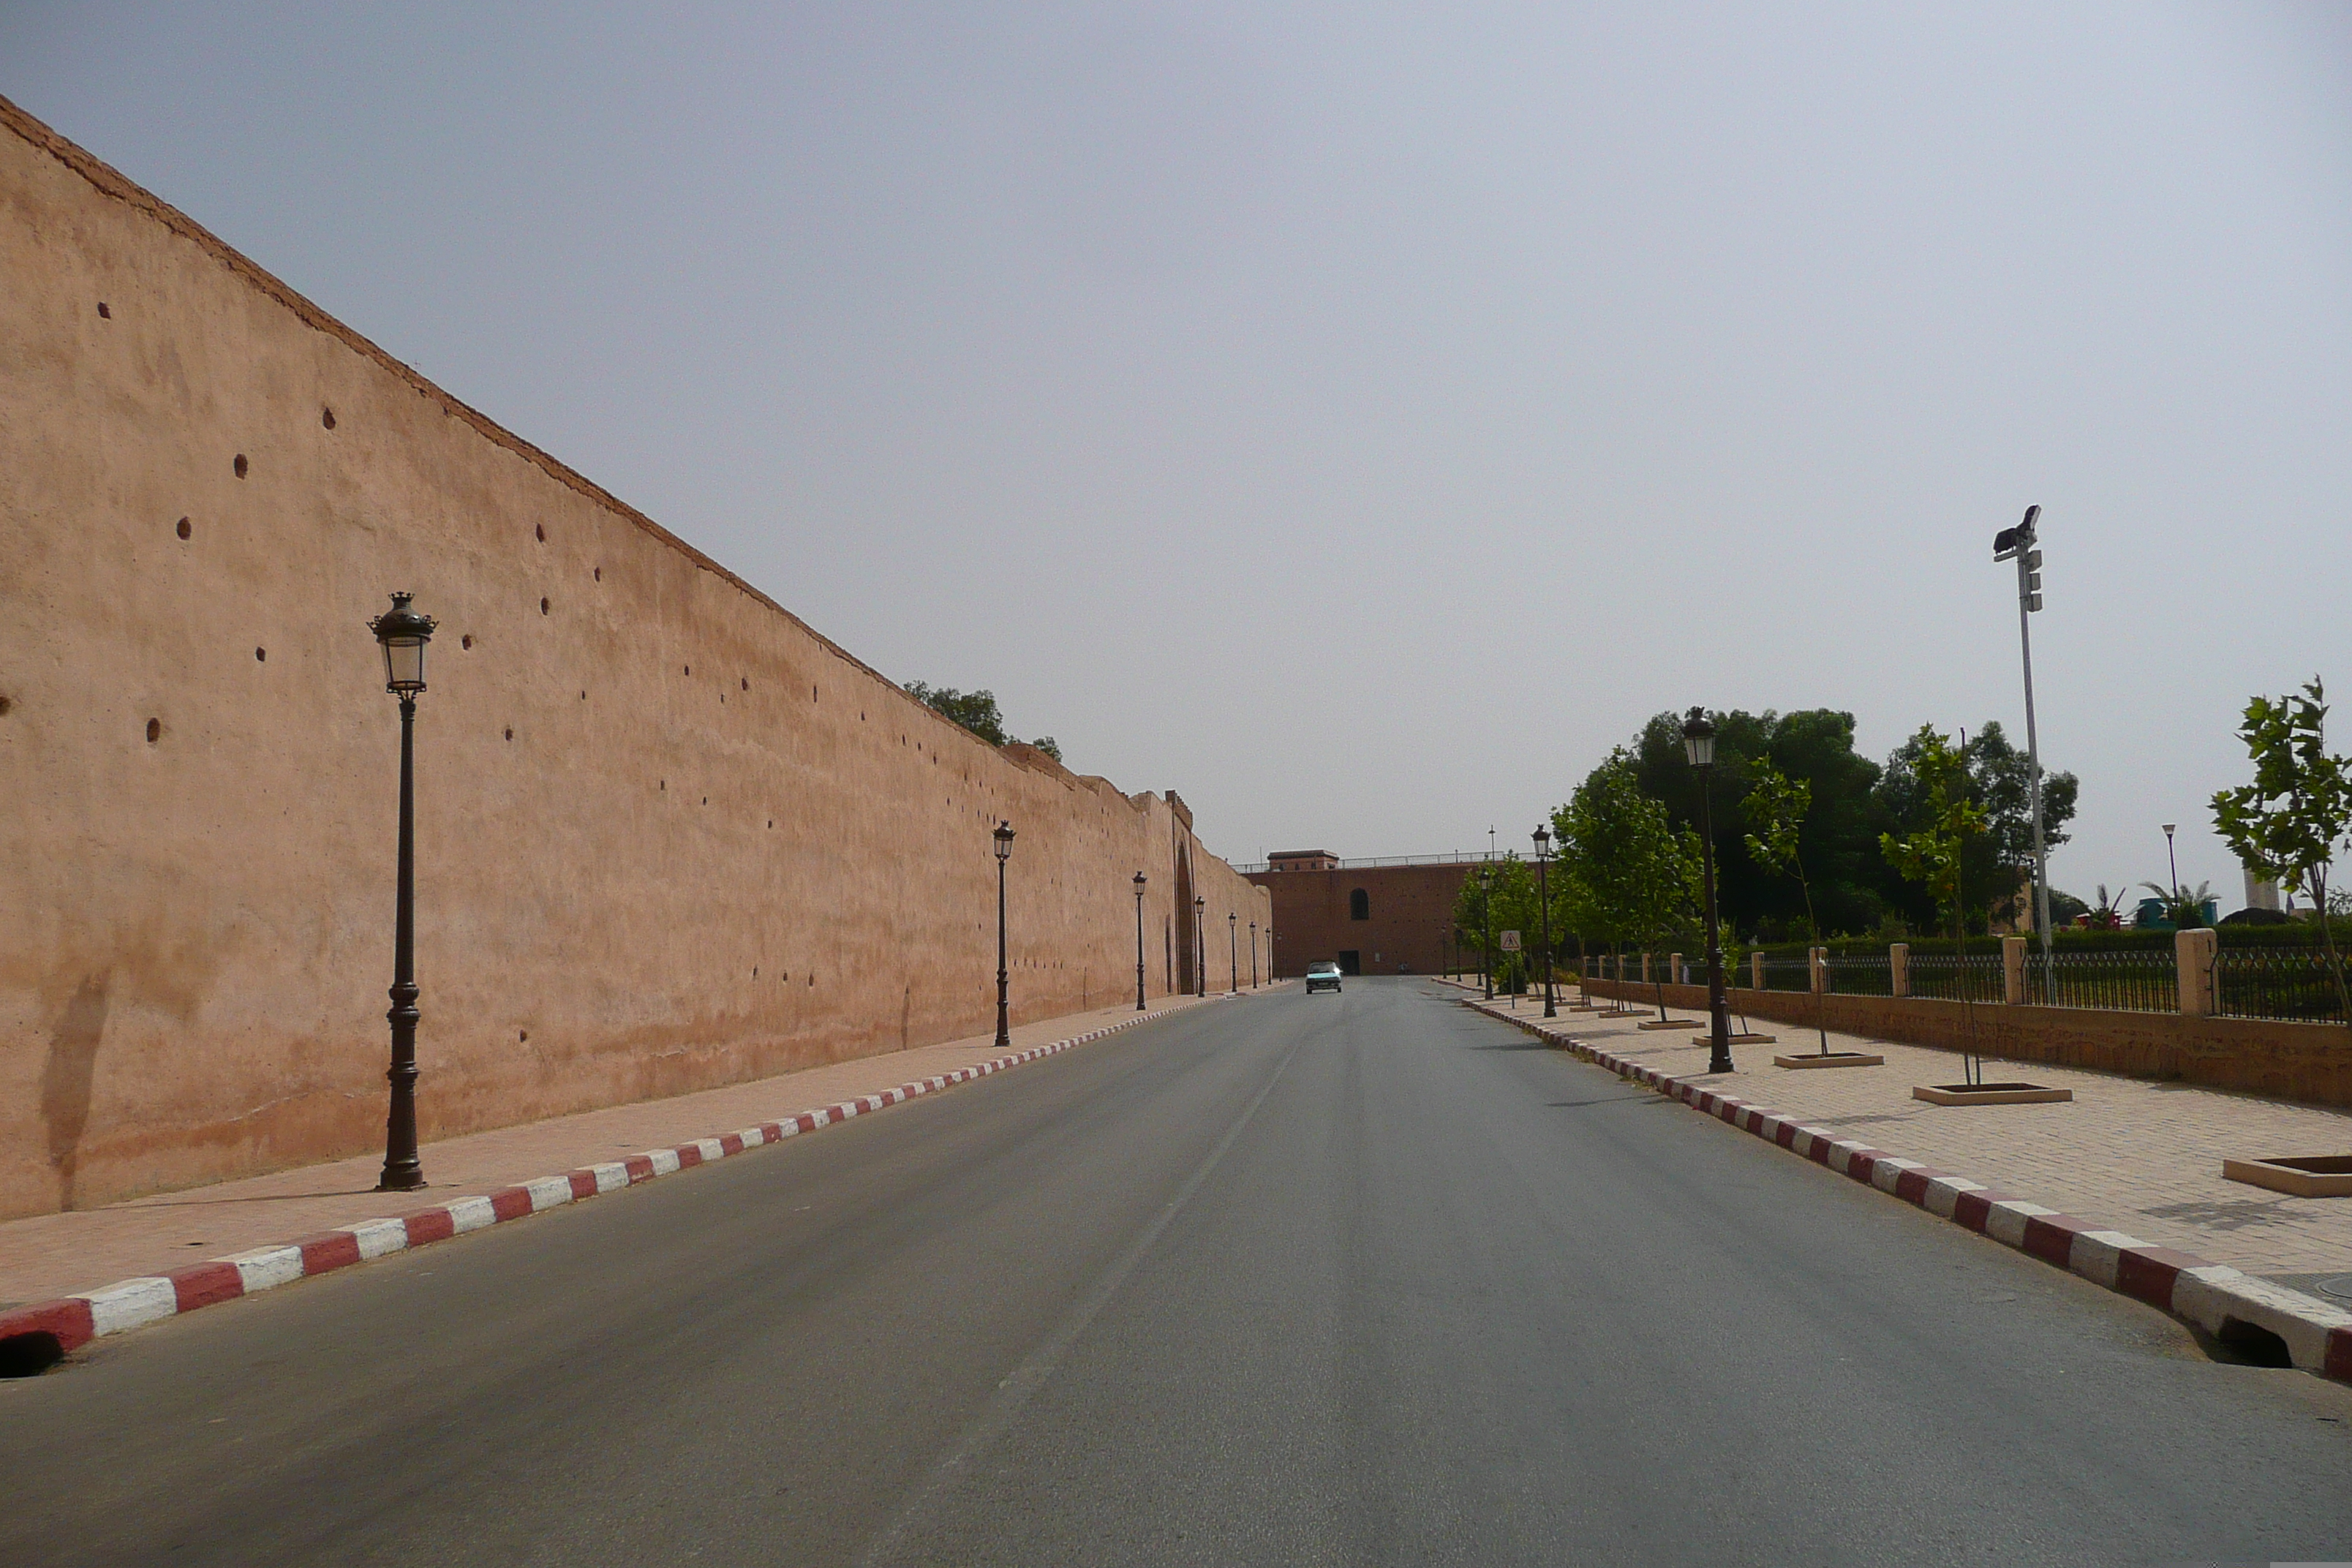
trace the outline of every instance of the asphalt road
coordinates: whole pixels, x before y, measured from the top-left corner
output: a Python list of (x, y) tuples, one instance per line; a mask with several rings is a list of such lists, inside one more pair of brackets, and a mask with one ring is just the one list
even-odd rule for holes
[(2214, 1363), (2167, 1320), (1760, 1143), (1444, 1001), (1422, 981), (1357, 981), (1339, 997), (1286, 992), (1178, 1016), (1000, 1078), (656, 1184), (158, 1325), (0, 1392), (0, 1563), (2074, 1563), (2352, 1558), (2352, 1392), (2302, 1373)]

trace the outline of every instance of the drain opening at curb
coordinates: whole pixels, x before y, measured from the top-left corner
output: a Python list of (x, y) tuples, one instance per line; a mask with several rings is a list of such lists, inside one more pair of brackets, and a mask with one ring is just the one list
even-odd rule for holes
[(66, 1356), (62, 1343), (55, 1333), (41, 1331), (0, 1337), (0, 1380), (35, 1376), (61, 1363)]
[(2212, 1339), (2222, 1354), (2218, 1358), (2242, 1364), (2277, 1369), (2291, 1369), (2294, 1363), (2284, 1338), (2273, 1331), (2235, 1318), (2225, 1318), (2219, 1332)]

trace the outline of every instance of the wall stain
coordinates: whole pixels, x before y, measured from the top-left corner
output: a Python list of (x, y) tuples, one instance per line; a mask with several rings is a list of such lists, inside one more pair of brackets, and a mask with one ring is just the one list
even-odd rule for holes
[(47, 1157), (59, 1180), (59, 1209), (74, 1210), (79, 1147), (89, 1120), (95, 1063), (109, 1006), (109, 975), (102, 973), (85, 978), (65, 1008), (50, 1038), (40, 1082), (40, 1111), (46, 1125)]

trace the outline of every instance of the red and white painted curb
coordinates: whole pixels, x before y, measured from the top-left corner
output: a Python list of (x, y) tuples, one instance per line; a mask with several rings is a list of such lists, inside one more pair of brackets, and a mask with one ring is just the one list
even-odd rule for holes
[(1512, 1023), (1572, 1053), (1822, 1165), (2116, 1292), (2135, 1298), (2218, 1337), (2236, 1323), (2265, 1329), (2282, 1340), (2295, 1367), (2352, 1384), (2352, 1313), (2224, 1265), (2138, 1240), (2127, 1234), (2016, 1197), (1973, 1180), (1887, 1153), (1581, 1042), (1565, 1032), (1472, 1003), (1478, 1010)]
[(378, 1219), (205, 1262), (167, 1275), (131, 1278), (89, 1292), (0, 1312), (0, 1345), (21, 1336), (47, 1335), (67, 1354), (93, 1340), (310, 1277), (615, 1191), (773, 1143), (1076, 1047), (1169, 1014), (1135, 1016), (1105, 1027), (860, 1098), (730, 1132), (461, 1198), (399, 1218)]

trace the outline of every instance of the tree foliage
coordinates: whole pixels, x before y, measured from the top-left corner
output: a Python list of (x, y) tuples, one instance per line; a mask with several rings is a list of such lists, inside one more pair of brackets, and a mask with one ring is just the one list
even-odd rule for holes
[[(935, 687), (919, 680), (908, 683), (903, 689), (919, 700), (993, 746), (1003, 747), (1013, 739), (1004, 726), (998, 702), (992, 691), (985, 689), (965, 691), (950, 687)], [(1055, 739), (1048, 734), (1028, 743), (1060, 763), (1062, 752)]]
[(2217, 832), (2244, 863), (2280, 886), (2306, 894), (2315, 907), (2340, 1001), (2352, 1017), (2352, 1003), (2332, 933), (2329, 870), (2339, 848), (2352, 844), (2352, 761), (2326, 751), (2324, 729), (2327, 709), (2322, 683), (2315, 676), (2302, 691), (2274, 700), (2258, 696), (2248, 703), (2239, 732), (2255, 769), (2252, 784), (2218, 792), (2211, 800)]
[(1561, 882), (1584, 933), (1620, 947), (1630, 942), (1657, 943), (1693, 929), (1699, 893), (1701, 851), (1696, 831), (1676, 826), (1666, 805), (1643, 790), (1636, 755), (1620, 747), (1579, 785), (1568, 804), (1554, 814), (1554, 827), (1560, 847)]
[[(1990, 721), (1957, 752), (1959, 772), (1948, 784), (1979, 809), (1982, 826), (1963, 845), (1963, 880), (1973, 900), (1964, 918), (1976, 930), (1990, 907), (2010, 903), (2029, 885), (2033, 865), (2030, 760), (2009, 742), (1998, 721)], [(1924, 738), (1934, 732), (1925, 727), (1891, 753), (1875, 793), (1877, 807), (1888, 828), (1899, 835), (1918, 831), (1935, 814), (1926, 800), (1920, 764)], [(2074, 817), (2080, 785), (2072, 772), (2044, 772), (2042, 782), (2045, 845), (2053, 850), (2068, 840), (2064, 826)], [(1934, 920), (1936, 909), (1920, 904), (1918, 890), (1890, 889), (1899, 910), (1918, 924)]]
[(1966, 921), (1967, 845), (1987, 831), (1986, 810), (1972, 799), (1965, 753), (1930, 726), (1923, 726), (1906, 744), (1907, 773), (1916, 790), (1914, 816), (1918, 825), (1902, 835), (1883, 833), (1880, 846), (1888, 864), (1903, 878), (1924, 886), (1938, 909), (1948, 911), (1956, 935)]
[(1810, 782), (1783, 775), (1766, 756), (1750, 763), (1750, 785), (1742, 807), (1749, 829), (1744, 840), (1750, 859), (1768, 869), (1795, 877), (1805, 898), (1808, 937), (1819, 935), (1801, 853), (1801, 826), (1811, 808), (1812, 790)]

